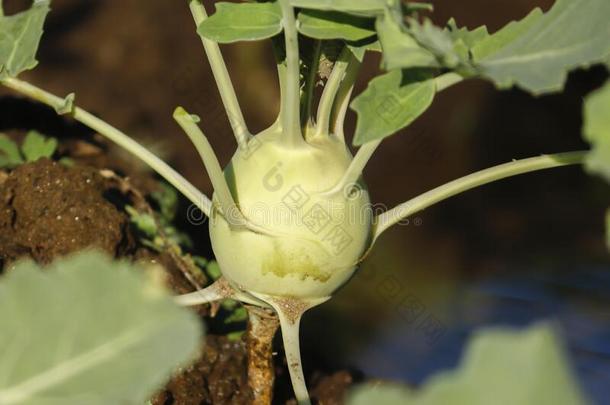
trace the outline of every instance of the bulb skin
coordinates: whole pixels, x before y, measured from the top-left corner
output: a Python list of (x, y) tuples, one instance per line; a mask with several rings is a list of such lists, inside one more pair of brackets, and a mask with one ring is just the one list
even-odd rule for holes
[(223, 274), (232, 284), (245, 291), (277, 297), (290, 297), (312, 299), (330, 296), (352, 276), (370, 240), (372, 216), (368, 191), (362, 181), (330, 192), (340, 181), (350, 164), (352, 157), (344, 144), (332, 136), (326, 136), (311, 140), (298, 149), (289, 149), (277, 140), (283, 135), (275, 130), (260, 134), (251, 140), (247, 151), (238, 149), (224, 172), (229, 187), (239, 209), (248, 220), (263, 228), (265, 232), (231, 228), (224, 217), (232, 213), (220, 213), (215, 202), (210, 221), (209, 231), (213, 249)]

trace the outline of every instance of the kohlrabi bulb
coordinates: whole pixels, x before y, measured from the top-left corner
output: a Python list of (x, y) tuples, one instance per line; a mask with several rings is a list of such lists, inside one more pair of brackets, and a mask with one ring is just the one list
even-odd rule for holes
[(299, 148), (289, 148), (277, 140), (283, 135), (277, 131), (267, 131), (252, 139), (247, 151), (238, 150), (225, 171), (225, 176), (238, 207), (248, 220), (269, 232), (258, 233), (247, 229), (232, 229), (215, 207), (210, 222), (210, 233), (213, 249), (224, 276), (236, 286), (245, 291), (279, 297), (318, 298), (329, 296), (351, 277), (369, 242), (372, 220), (369, 196), (365, 186), (361, 182), (337, 188), (353, 157), (342, 142), (331, 136), (321, 136), (308, 141)]

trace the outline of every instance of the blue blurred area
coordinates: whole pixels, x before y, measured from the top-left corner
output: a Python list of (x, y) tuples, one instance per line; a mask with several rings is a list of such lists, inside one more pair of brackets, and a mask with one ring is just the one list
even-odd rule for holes
[(367, 348), (354, 362), (367, 375), (385, 379), (405, 381), (418, 385), (437, 372), (456, 367), (467, 342), (472, 333), (481, 327), (498, 326), (524, 327), (536, 321), (546, 320), (555, 321), (563, 335), (573, 367), (586, 394), (598, 404), (605, 405), (610, 403), (610, 267), (601, 266), (585, 266), (556, 274), (543, 275), (525, 272), (509, 276), (495, 275), (475, 284), (464, 284), (447, 305), (451, 309), (446, 319), (451, 319), (451, 324), (438, 325), (437, 333), (431, 335), (423, 322), (404, 323), (404, 317), (389, 321)]

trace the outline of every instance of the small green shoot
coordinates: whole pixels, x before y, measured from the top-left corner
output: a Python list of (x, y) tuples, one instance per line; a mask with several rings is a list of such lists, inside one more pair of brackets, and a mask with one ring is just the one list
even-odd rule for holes
[(0, 134), (0, 168), (11, 169), (23, 163), (23, 159), (21, 153), (17, 144), (11, 139), (4, 134)]
[(26, 163), (34, 162), (42, 158), (51, 158), (56, 152), (58, 144), (57, 139), (46, 137), (36, 131), (29, 131), (20, 147), (12, 140), (5, 135), (0, 134), (0, 168), (12, 169), (19, 165)]

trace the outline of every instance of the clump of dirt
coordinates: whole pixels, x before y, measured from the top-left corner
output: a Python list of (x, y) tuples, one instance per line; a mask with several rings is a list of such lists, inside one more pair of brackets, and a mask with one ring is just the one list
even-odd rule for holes
[(129, 232), (129, 221), (126, 215), (117, 209), (105, 196), (109, 186), (95, 169), (81, 166), (68, 167), (48, 159), (41, 159), (35, 162), (22, 165), (13, 170), (0, 184), (0, 257), (6, 263), (22, 257), (27, 256), (41, 263), (49, 263), (56, 257), (64, 255), (87, 248), (95, 248), (108, 253), (113, 256), (120, 256), (133, 247), (133, 240)]
[(340, 371), (333, 374), (326, 376), (319, 375), (314, 377), (312, 382), (313, 388), (310, 393), (311, 397), (316, 400), (318, 405), (340, 405), (344, 403), (345, 397), (347, 392), (351, 387), (354, 382), (354, 378), (350, 372), (346, 371)]
[(194, 364), (178, 373), (161, 393), (157, 394), (152, 401), (152, 405), (251, 405), (253, 396), (247, 382), (247, 363), (245, 343), (241, 340), (231, 341), (225, 336), (207, 335), (202, 349), (204, 353)]

